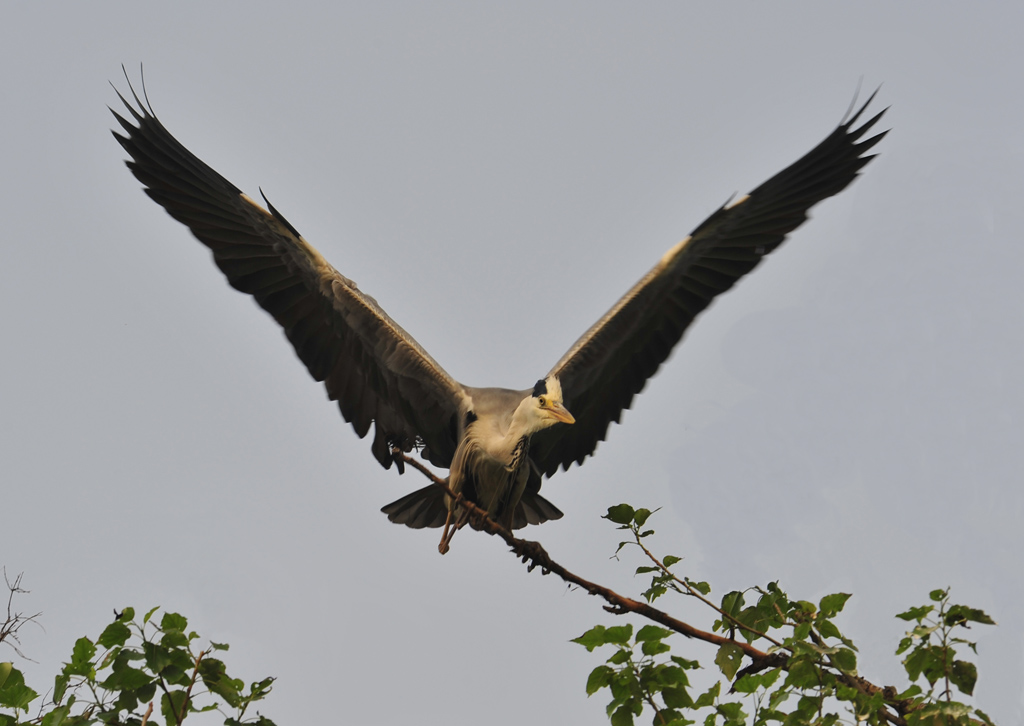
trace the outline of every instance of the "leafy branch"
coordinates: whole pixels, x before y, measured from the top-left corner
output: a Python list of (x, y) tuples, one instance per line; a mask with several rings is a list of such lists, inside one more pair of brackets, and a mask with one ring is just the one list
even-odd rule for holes
[[(134, 609), (129, 607), (120, 612), (95, 641), (83, 636), (76, 641), (70, 659), (55, 678), (53, 688), (32, 719), (27, 716), (31, 704), (41, 695), (25, 684), (23, 676), (11, 663), (0, 664), (0, 709), (6, 709), (11, 713), (0, 712), (0, 726), (31, 724), (38, 726), (79, 726), (87, 724), (122, 724), (136, 726), (158, 726), (159, 722), (152, 717), (158, 692), (159, 713), (167, 726), (180, 726), (190, 714), (218, 711), (224, 716), (224, 726), (273, 726), (273, 722), (259, 714), (254, 718), (245, 719), (247, 709), (270, 694), (274, 678), (267, 678), (250, 684), (247, 691), (242, 681), (228, 676), (224, 662), (211, 656), (215, 651), (228, 651), (228, 645), (213, 642), (196, 653), (193, 646), (200, 636), (189, 629), (187, 619), (177, 613), (164, 612), (158, 622), (154, 617), (158, 608), (150, 610), (137, 622)], [(225, 707), (234, 712), (231, 716), (224, 714)]]
[[(675, 575), (671, 568), (683, 560), (675, 554), (658, 558), (643, 542), (655, 532), (645, 528), (652, 511), (623, 504), (610, 508), (605, 518), (631, 533), (631, 540), (620, 543), (616, 555), (626, 546), (637, 546), (651, 564), (638, 567), (635, 574), (651, 574), (651, 583), (638, 601), (583, 578), (554, 561), (539, 543), (519, 539), (489, 518), (485, 511), (453, 492), (420, 462), (397, 451), (396, 456), (420, 471), (458, 503), (474, 528), (502, 538), (530, 571), (540, 567), (542, 574), (553, 574), (606, 601), (603, 609), (615, 615), (636, 614), (665, 627), (643, 626), (633, 638), (633, 626), (595, 627), (573, 641), (591, 649), (610, 644), (616, 650), (606, 663), (592, 671), (587, 682), (588, 695), (608, 687), (613, 697), (607, 708), (613, 726), (627, 726), (648, 707), (655, 712), (654, 724), (694, 724), (685, 714), (708, 708), (704, 724), (745, 724), (748, 718), (741, 703), (723, 698), (721, 681), (699, 695), (690, 694), (687, 672), (700, 667), (698, 662), (674, 656), (659, 660), (671, 648), (663, 641), (674, 632), (717, 646), (714, 662), (728, 683), (727, 694), (749, 694), (754, 704), (753, 723), (830, 724), (842, 722), (834, 704), (843, 703), (856, 722), (897, 725), (992, 723), (982, 711), (952, 700), (950, 684), (970, 696), (977, 671), (971, 663), (955, 660), (953, 646), (974, 643), (951, 636), (952, 629), (973, 623), (993, 623), (981, 610), (946, 604), (947, 591), (942, 592), (937, 619), (925, 621), (935, 608), (913, 609), (899, 617), (918, 620), (918, 627), (902, 641), (898, 655), (918, 643), (904, 663), (911, 682), (923, 675), (933, 688), (925, 694), (916, 684), (902, 691), (893, 686), (878, 686), (857, 673), (857, 648), (834, 622), (851, 596), (843, 592), (824, 596), (818, 603), (792, 599), (775, 583), (725, 594), (718, 605), (709, 599), (711, 585)], [(717, 614), (710, 631), (687, 624), (650, 604), (669, 591), (697, 598)], [(934, 685), (941, 680), (945, 685), (941, 700), (934, 697)], [(782, 707), (792, 697), (797, 702), (786, 712)], [(751, 591), (758, 597), (749, 605), (745, 599)], [(782, 628), (787, 636), (769, 634)]]

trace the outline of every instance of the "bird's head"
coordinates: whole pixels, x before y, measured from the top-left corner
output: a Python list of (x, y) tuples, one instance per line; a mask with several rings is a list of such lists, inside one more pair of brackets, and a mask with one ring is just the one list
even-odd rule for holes
[(531, 397), (527, 399), (536, 430), (547, 428), (557, 423), (573, 424), (575, 420), (571, 413), (564, 407), (561, 385), (557, 376), (550, 376), (549, 378), (539, 380), (536, 384)]

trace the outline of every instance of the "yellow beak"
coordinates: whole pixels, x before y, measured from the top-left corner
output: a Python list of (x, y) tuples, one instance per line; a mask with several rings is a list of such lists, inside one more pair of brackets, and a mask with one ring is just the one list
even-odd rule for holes
[(548, 412), (553, 418), (562, 423), (571, 424), (575, 423), (575, 419), (569, 411), (560, 403), (556, 402), (552, 402), (547, 410)]

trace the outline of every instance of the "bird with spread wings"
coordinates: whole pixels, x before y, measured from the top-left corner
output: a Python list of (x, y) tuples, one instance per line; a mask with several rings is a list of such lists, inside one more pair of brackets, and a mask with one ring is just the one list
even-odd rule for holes
[[(744, 196), (719, 209), (664, 254), (654, 267), (602, 316), (531, 389), (475, 388), (458, 383), (357, 284), (340, 273), (266, 200), (266, 209), (190, 152), (171, 135), (129, 84), (134, 104), (118, 93), (133, 122), (111, 109), (125, 134), (113, 133), (132, 159), (126, 162), (148, 195), (212, 251), (213, 259), (235, 289), (247, 293), (278, 322), (312, 377), (323, 385), (361, 439), (373, 428), (372, 453), (383, 467), (404, 470), (399, 453), (418, 449), (431, 464), (449, 470), (448, 489), (480, 506), (507, 529), (563, 517), (561, 511), (539, 494), (542, 479), (585, 460), (669, 355), (697, 315), (781, 244), (787, 235), (805, 221), (810, 207), (846, 188), (873, 156), (866, 154), (888, 131), (864, 138), (886, 109), (857, 125), (874, 94), (809, 153)], [(390, 520), (413, 528), (445, 527), (439, 549), (443, 554), (467, 515), (454, 498), (432, 484), (383, 507)]]

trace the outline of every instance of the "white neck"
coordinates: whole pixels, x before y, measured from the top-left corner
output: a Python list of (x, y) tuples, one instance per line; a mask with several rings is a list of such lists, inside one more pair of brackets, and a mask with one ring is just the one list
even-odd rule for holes
[(531, 436), (535, 433), (548, 427), (554, 423), (549, 417), (543, 416), (535, 398), (527, 395), (519, 405), (513, 414), (510, 426), (506, 435), (506, 441), (510, 443), (516, 442), (523, 436)]

